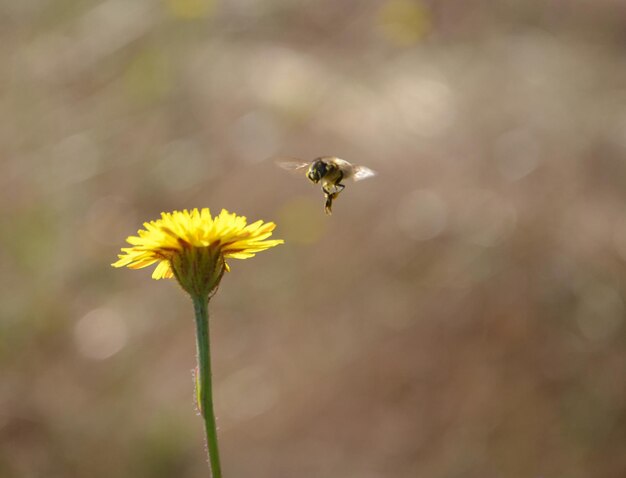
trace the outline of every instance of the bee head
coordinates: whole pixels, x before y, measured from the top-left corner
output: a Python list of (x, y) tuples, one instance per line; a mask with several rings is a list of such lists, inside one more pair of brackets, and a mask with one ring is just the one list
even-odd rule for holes
[(317, 159), (311, 164), (307, 173), (307, 177), (314, 183), (318, 182), (326, 175), (327, 171), (327, 165), (322, 159)]

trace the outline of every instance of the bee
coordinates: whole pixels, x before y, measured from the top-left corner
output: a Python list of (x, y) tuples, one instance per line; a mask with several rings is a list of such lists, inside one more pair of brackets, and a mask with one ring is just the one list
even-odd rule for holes
[(364, 166), (355, 165), (345, 160), (332, 156), (324, 156), (317, 158), (310, 162), (292, 161), (277, 161), (278, 165), (285, 169), (298, 172), (306, 170), (306, 177), (312, 182), (316, 184), (321, 182), (321, 188), (325, 197), (325, 211), (327, 215), (332, 214), (332, 203), (345, 188), (345, 185), (341, 182), (347, 179), (352, 179), (358, 181), (374, 176), (376, 173), (372, 170)]

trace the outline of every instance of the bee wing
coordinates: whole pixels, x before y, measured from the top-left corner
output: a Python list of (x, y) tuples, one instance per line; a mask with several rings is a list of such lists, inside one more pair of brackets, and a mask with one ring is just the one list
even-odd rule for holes
[(281, 168), (291, 172), (299, 172), (306, 168), (312, 163), (306, 162), (290, 159), (289, 160), (283, 159), (278, 159), (274, 162)]
[(356, 165), (358, 166), (354, 166), (354, 173), (353, 177), (354, 181), (359, 181), (376, 175), (377, 173), (369, 168), (368, 168), (364, 166), (360, 166)]

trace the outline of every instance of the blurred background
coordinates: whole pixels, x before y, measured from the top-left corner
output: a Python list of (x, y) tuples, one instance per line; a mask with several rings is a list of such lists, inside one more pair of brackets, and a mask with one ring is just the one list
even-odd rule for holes
[[(234, 261), (210, 307), (216, 401), (223, 465), (226, 477), (452, 478), (457, 477), (626, 477), (626, 203), (626, 3), (619, 0), (500, 1), (406, 0), (287, 1), (283, 0), (24, 0), (0, 5), (0, 477), (207, 477), (202, 425), (194, 405), (195, 342), (191, 302), (173, 281), (151, 281), (150, 272), (111, 269), (124, 239), (162, 211), (196, 207), (225, 208), (253, 219), (273, 220), (286, 243), (249, 261)], [(271, 157), (288, 156), (309, 159), (330, 153), (379, 171), (378, 177), (347, 186), (327, 218), (319, 188), (276, 167)]]

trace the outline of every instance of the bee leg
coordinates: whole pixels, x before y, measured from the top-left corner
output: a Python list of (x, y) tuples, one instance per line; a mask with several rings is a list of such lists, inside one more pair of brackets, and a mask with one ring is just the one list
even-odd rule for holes
[(342, 189), (341, 190), (333, 192), (334, 193), (326, 193), (325, 198), (326, 196), (325, 210), (326, 214), (331, 215), (332, 213), (332, 204), (333, 200), (337, 198)]
[(322, 187), (322, 191), (327, 195), (334, 195), (334, 199), (338, 196), (340, 192), (342, 192), (345, 187), (345, 185), (336, 183), (329, 186), (324, 186)]
[[(345, 188), (345, 185), (341, 184), (340, 183), (344, 177), (344, 175), (343, 171), (339, 170), (339, 174), (337, 179), (335, 182), (334, 186), (336, 189), (334, 192), (336, 198), (339, 193)], [(337, 188), (341, 188), (339, 189), (337, 191)]]
[(339, 170), (339, 176), (336, 182), (330, 186), (326, 185), (322, 186), (322, 189), (325, 194), (326, 201), (325, 206), (325, 211), (327, 215), (332, 215), (332, 204), (333, 200), (337, 198), (339, 194), (346, 186), (338, 183), (343, 179), (343, 173)]
[(328, 194), (328, 193), (324, 196), (326, 197), (325, 208), (325, 212), (328, 216), (332, 214), (332, 202), (334, 198), (334, 194)]

